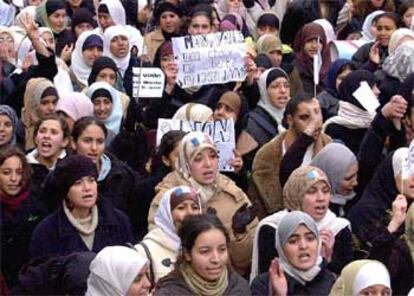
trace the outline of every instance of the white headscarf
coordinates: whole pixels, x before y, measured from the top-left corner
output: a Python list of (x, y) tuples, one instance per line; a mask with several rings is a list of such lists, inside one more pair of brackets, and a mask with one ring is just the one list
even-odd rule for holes
[(100, 251), (90, 265), (90, 274), (88, 278), (86, 296), (125, 296), (134, 280), (145, 265), (147, 264), (148, 260), (137, 252), (136, 250), (122, 246), (113, 246), (109, 247), (106, 247)]
[[(126, 13), (124, 8), (122, 4), (119, 0), (103, 0), (99, 3), (98, 10), (100, 5), (106, 5), (108, 9), (110, 15), (115, 25), (119, 25), (124, 26), (126, 25)], [(100, 28), (101, 27), (99, 23), (98, 23)]]
[(103, 121), (107, 129), (112, 131), (116, 134), (118, 134), (120, 130), (122, 120), (123, 112), (122, 104), (117, 90), (116, 90), (110, 85), (106, 82), (95, 82), (87, 89), (86, 94), (91, 99), (96, 90), (103, 89), (107, 90), (110, 93), (112, 101), (112, 109), (110, 114), (108, 118)]
[(73, 71), (76, 76), (77, 79), (83, 84), (87, 86), (88, 84), (88, 78), (92, 69), (92, 67), (90, 66), (84, 61), (83, 56), (83, 51), (82, 51), (84, 43), (89, 36), (94, 35), (98, 36), (97, 34), (92, 31), (85, 31), (80, 34), (76, 42), (74, 51), (72, 55), (71, 66), (72, 71)]
[[(165, 192), (162, 197), (158, 208), (155, 214), (155, 225), (163, 231), (163, 232), (168, 238), (174, 250), (179, 251), (181, 243), (181, 241), (177, 234), (177, 230), (174, 224), (174, 221), (172, 216), (171, 201), (171, 196), (174, 192), (179, 195), (192, 193), (195, 190), (190, 187), (183, 185), (182, 186), (174, 187)], [(201, 209), (200, 201), (198, 201), (200, 208)]]
[(187, 103), (179, 108), (173, 116), (172, 119), (186, 121), (190, 121), (205, 122), (209, 120), (213, 114), (213, 113), (212, 109), (205, 105), (196, 103)]
[(372, 35), (371, 29), (374, 18), (381, 14), (385, 13), (385, 11), (379, 10), (375, 10), (375, 11), (366, 16), (362, 28), (362, 37), (359, 39), (367, 41), (373, 41), (375, 40), (375, 36)]
[[(112, 26), (106, 29), (104, 35), (104, 44), (103, 55), (111, 58), (115, 61), (122, 76), (123, 77), (128, 67), (130, 59), (130, 51), (131, 47), (130, 36), (129, 31), (123, 26), (115, 25), (117, 26)], [(117, 36), (125, 36), (128, 38), (129, 44), (128, 53), (125, 57), (121, 58), (114, 56), (110, 49), (110, 44), (112, 39)]]
[[(282, 121), (285, 109), (285, 108), (280, 109), (273, 106), (269, 97), (267, 89), (267, 77), (273, 70), (277, 70), (284, 74), (284, 78), (286, 78), (289, 82), (289, 77), (283, 69), (277, 67), (268, 69), (262, 73), (260, 77), (258, 82), (260, 97), (260, 99), (257, 105), (261, 107), (267, 111), (271, 117), (275, 119), (278, 125), (278, 129), (279, 133), (286, 129), (282, 126)], [(283, 77), (279, 76), (276, 78)]]
[(404, 37), (411, 37), (411, 40), (414, 40), (414, 32), (411, 30), (407, 28), (402, 28), (398, 29), (391, 35), (388, 47), (388, 51), (390, 55), (394, 53), (396, 49), (400, 46)]
[(336, 37), (335, 31), (332, 25), (328, 20), (324, 19), (318, 19), (313, 21), (313, 23), (315, 23), (321, 26), (323, 29), (325, 33), (327, 40), (327, 44), (328, 44), (332, 41), (337, 40), (337, 35)]

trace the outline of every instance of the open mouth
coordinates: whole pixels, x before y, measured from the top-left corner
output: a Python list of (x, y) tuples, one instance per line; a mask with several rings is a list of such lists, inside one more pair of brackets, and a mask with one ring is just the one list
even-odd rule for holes
[(318, 214), (324, 214), (326, 211), (327, 207), (325, 206), (316, 206), (315, 208), (315, 212)]
[(203, 173), (203, 175), (206, 179), (210, 179), (214, 178), (214, 172), (210, 171)]
[(307, 262), (310, 258), (310, 254), (306, 253), (301, 253), (303, 254), (300, 254), (298, 258), (299, 258), (299, 261), (303, 262)]
[(82, 199), (88, 201), (94, 200), (95, 199), (94, 195), (90, 194), (82, 196)]

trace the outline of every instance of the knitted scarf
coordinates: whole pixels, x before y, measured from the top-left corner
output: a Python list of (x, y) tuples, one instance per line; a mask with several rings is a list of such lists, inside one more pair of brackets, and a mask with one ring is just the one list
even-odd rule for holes
[(29, 190), (25, 189), (19, 195), (11, 197), (7, 196), (3, 194), (0, 194), (0, 204), (4, 211), (7, 216), (13, 216), (16, 211), (17, 211), (21, 204), (23, 202), (28, 199), (29, 195)]
[(226, 267), (221, 274), (220, 278), (212, 282), (203, 280), (198, 274), (197, 275), (194, 271), (187, 263), (181, 269), (181, 273), (185, 281), (190, 287), (193, 292), (197, 295), (208, 296), (216, 296), (223, 295), (226, 290), (228, 286), (228, 271)]

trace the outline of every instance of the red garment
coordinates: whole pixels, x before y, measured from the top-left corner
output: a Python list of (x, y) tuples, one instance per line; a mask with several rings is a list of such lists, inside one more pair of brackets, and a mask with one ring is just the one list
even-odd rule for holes
[(323, 81), (328, 71), (331, 61), (329, 45), (328, 46), (326, 36), (323, 29), (320, 25), (313, 23), (308, 23), (296, 34), (294, 44), (295, 58), (299, 67), (301, 72), (305, 73), (309, 76), (313, 76), (313, 58), (308, 55), (304, 50), (305, 43), (313, 39), (317, 39), (319, 37), (323, 45), (321, 53), (322, 59), (322, 66), (320, 72), (320, 77), (319, 81)]
[(0, 203), (4, 210), (5, 214), (12, 217), (19, 207), (20, 207), (21, 203), (27, 200), (29, 196), (30, 191), (26, 189), (21, 192), (18, 196), (12, 197), (7, 196), (0, 193)]

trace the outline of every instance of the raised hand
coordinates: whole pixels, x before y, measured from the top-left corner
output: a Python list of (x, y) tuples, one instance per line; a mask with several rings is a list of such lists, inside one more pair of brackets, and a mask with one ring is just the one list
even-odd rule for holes
[(272, 261), (269, 270), (269, 281), (271, 289), (271, 291), (270, 295), (275, 296), (286, 296), (288, 292), (288, 287), (287, 280), (285, 276), (283, 268), (280, 263), (279, 258), (275, 257)]
[(24, 13), (21, 18), (21, 22), (27, 34), (31, 40), (35, 39), (40, 38), (39, 29), (38, 25), (35, 22), (32, 16), (28, 13)]
[(72, 42), (70, 45), (66, 44), (62, 50), (60, 57), (62, 60), (66, 62), (70, 60), (71, 58), (72, 53), (74, 48), (74, 44)]
[(257, 215), (257, 206), (254, 202), (249, 208), (247, 203), (244, 203), (235, 213), (232, 218), (232, 228), (234, 233), (237, 234), (241, 234), (247, 231), (246, 230), (247, 225), (251, 223)]
[(231, 164), (234, 169), (234, 172), (237, 173), (241, 171), (243, 167), (243, 160), (240, 153), (239, 153), (237, 149), (233, 149), (234, 156), (232, 160), (231, 159)]
[(321, 252), (321, 256), (327, 260), (329, 262), (331, 261), (335, 242), (335, 237), (332, 231), (327, 229), (324, 229), (320, 231), (320, 236), (322, 244)]
[(369, 59), (374, 63), (378, 65), (380, 62), (379, 42), (375, 42), (371, 47), (369, 54)]
[(398, 230), (398, 229), (401, 225), (405, 221), (407, 208), (408, 206), (406, 197), (403, 195), (399, 194), (395, 199), (392, 204), (392, 218), (387, 228), (390, 233), (393, 233)]

